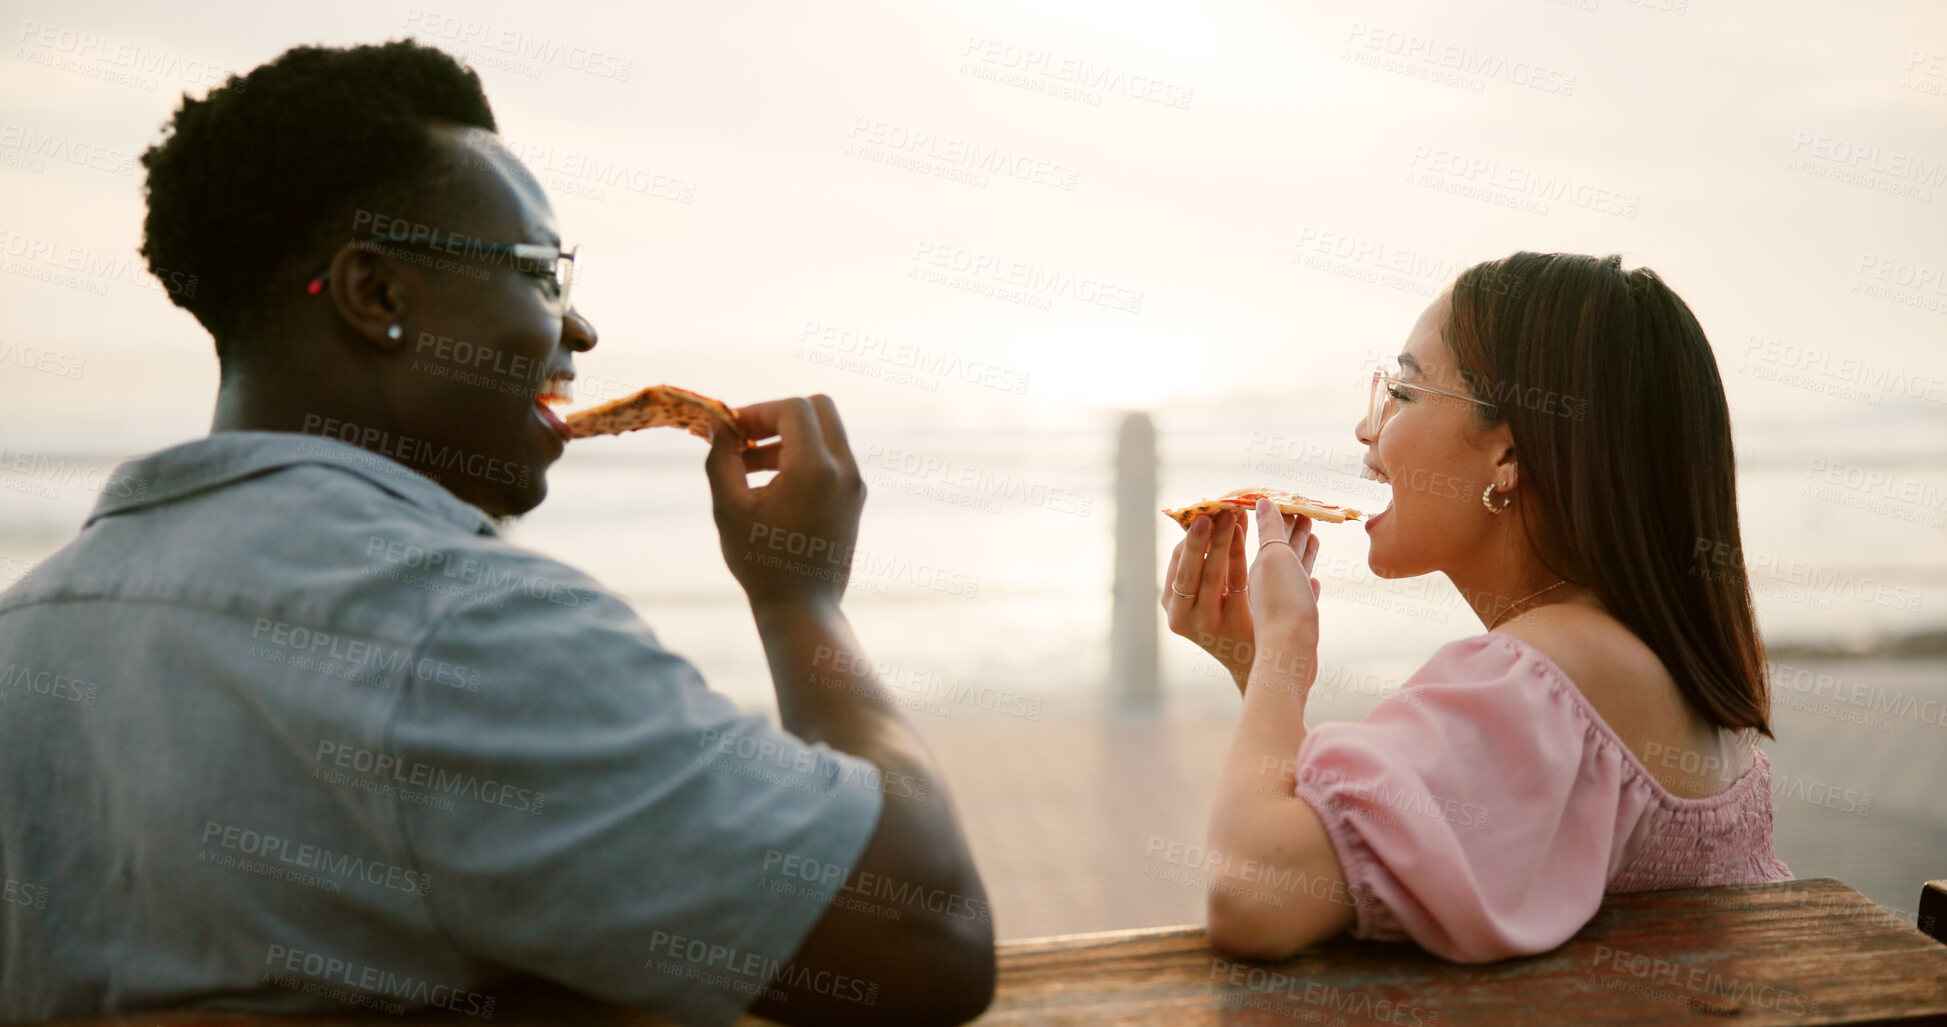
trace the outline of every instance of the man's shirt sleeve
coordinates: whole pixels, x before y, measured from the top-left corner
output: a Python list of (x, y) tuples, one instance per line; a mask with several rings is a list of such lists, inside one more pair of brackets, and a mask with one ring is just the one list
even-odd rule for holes
[(702, 1023), (732, 1020), (781, 972), (830, 902), (875, 829), (886, 784), (870, 762), (795, 738), (710, 691), (689, 663), (664, 649), (630, 608), (605, 592), (576, 587), (514, 590), (496, 605), (476, 601), (447, 617), (423, 645), (388, 733), (396, 763), (389, 775), (404, 838), (430, 881), (427, 897), (442, 928), (467, 953), (616, 1002)]

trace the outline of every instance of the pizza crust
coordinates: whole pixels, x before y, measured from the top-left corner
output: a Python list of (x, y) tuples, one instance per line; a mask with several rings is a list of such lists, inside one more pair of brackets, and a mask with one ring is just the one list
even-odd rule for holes
[(1284, 514), (1306, 516), (1314, 520), (1335, 523), (1363, 517), (1363, 512), (1311, 499), (1294, 492), (1267, 487), (1238, 489), (1215, 499), (1207, 500), (1174, 509), (1163, 509), (1163, 513), (1187, 529), (1198, 515), (1214, 515), (1225, 510), (1248, 511), (1254, 508), (1258, 497), (1271, 498)]
[(617, 400), (567, 415), (564, 420), (575, 439), (632, 431), (659, 426), (679, 427), (710, 441), (718, 430), (730, 431), (748, 449), (751, 445), (730, 407), (718, 400), (671, 385), (655, 385)]

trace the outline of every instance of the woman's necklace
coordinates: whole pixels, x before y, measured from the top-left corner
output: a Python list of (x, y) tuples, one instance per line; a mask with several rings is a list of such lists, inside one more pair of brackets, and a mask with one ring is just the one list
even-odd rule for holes
[(1554, 583), (1524, 597), (1509, 606), (1502, 616), (1489, 625), (1487, 630), (1491, 631), (1510, 614), (1524, 603), (1560, 586), (1568, 583), (1566, 579), (1562, 579)]

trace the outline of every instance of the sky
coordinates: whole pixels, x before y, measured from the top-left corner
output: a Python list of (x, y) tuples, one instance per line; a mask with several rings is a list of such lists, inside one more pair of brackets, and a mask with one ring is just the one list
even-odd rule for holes
[[(9, 45), (0, 70), (8, 342), (47, 341), (90, 366), (79, 379), (9, 377), (7, 427), (32, 438), (91, 408), (88, 424), (143, 435), (194, 432), (204, 425), (215, 372), (207, 336), (139, 274), (140, 155), (178, 100), (298, 43), (342, 44), (412, 36), (468, 56), (481, 73), (507, 139), (547, 183), (567, 234), (587, 248), (580, 303), (605, 336), (585, 368), (624, 381), (676, 379), (741, 400), (847, 378), (792, 357), (805, 342), (991, 364), (1033, 383), (1025, 403), (997, 388), (935, 397), (854, 388), (853, 405), (894, 415), (1059, 418), (1067, 407), (1120, 408), (1306, 390), (1398, 342), (1431, 290), (1465, 264), (1519, 248), (1614, 253), (1658, 269), (1696, 308), (1723, 359), (1754, 351), (1780, 370), (1838, 350), (1885, 368), (1942, 371), (1936, 345), (1947, 325), (1947, 9), (1920, 1), (1857, 6), (1664, 0), (1514, 1), (1458, 7), (1426, 3), (615, 4), (267, 7), (201, 4), (193, 15), (136, 3), (6, 4)], [(1730, 374), (1733, 404), (1829, 406), (1846, 400)], [(19, 263), (91, 268), (77, 282), (34, 279)]]

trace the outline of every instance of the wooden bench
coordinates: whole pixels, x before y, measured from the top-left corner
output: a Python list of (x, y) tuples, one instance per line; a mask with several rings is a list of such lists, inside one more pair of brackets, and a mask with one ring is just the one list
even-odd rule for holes
[[(1833, 878), (1613, 896), (1577, 936), (1550, 953), (1482, 966), (1448, 964), (1409, 943), (1364, 942), (1342, 937), (1277, 964), (1234, 961), (1212, 952), (1198, 927), (1147, 928), (1002, 943), (998, 995), (981, 1025), (1205, 1025), (1306, 1023), (1422, 1027), (1540, 1023), (1662, 1024), (1734, 1022), (1738, 1024), (1947, 1023), (1947, 948)], [(508, 1027), (644, 1027), (665, 1022), (651, 1015), (606, 1007), (545, 987), (509, 992), (488, 1023)], [(454, 1014), (259, 1017), (203, 1012), (175, 1012), (87, 1022), (92, 1026), (375, 1027), (402, 1022), (480, 1023)]]

